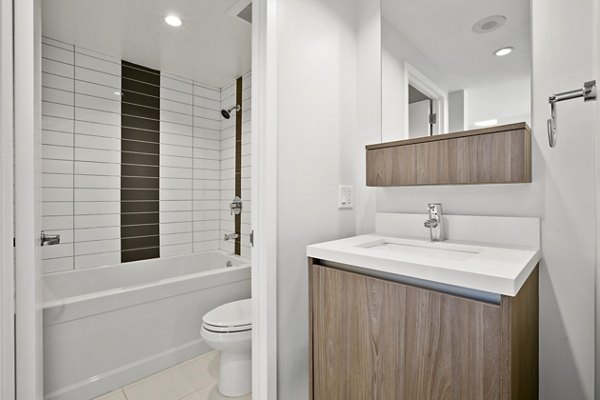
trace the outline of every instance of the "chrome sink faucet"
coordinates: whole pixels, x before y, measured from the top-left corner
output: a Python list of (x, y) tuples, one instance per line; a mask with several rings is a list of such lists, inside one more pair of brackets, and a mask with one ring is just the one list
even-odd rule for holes
[(438, 203), (429, 203), (428, 206), (429, 215), (429, 219), (425, 221), (424, 226), (430, 229), (430, 237), (432, 242), (443, 241), (445, 240), (444, 234), (443, 217), (442, 208), (442, 204)]

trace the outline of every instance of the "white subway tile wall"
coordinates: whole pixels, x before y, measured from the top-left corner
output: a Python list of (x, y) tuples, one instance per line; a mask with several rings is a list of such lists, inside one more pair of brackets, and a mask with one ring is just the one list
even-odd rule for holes
[[(243, 75), (242, 110), (242, 178), (241, 182), (243, 207), (241, 217), (241, 256), (249, 258), (251, 249), (249, 237), (251, 229), (251, 171), (251, 161), (250, 157), (251, 139), (251, 72)], [(220, 213), (221, 239), (226, 234), (234, 232), (234, 218), (231, 214), (229, 206), (235, 194), (235, 131), (237, 114), (233, 112), (230, 119), (221, 119), (221, 192)], [(221, 107), (228, 109), (235, 105), (236, 97), (236, 80), (221, 89)], [(228, 252), (234, 253), (234, 242), (221, 241), (221, 249)]]
[(43, 229), (50, 233), (61, 233), (61, 245), (43, 247), (43, 269), (44, 273), (120, 263), (120, 126), (121, 122), (120, 105), (120, 60), (92, 52), (47, 38), (43, 38), (42, 90), (43, 118)]
[[(121, 60), (44, 37), (42, 41), (42, 111), (43, 229), (52, 234), (61, 234), (61, 245), (43, 247), (43, 273), (116, 264), (120, 263), (120, 208), (121, 116), (120, 111)], [(224, 233), (233, 233), (233, 219), (229, 214), (229, 205), (234, 193), (235, 114), (228, 120), (221, 119), (220, 110), (235, 104), (235, 81), (221, 90), (166, 73), (161, 73), (160, 170), (160, 235), (161, 257), (218, 249), (233, 252), (233, 244), (222, 241)], [(242, 198), (244, 202), (242, 217), (242, 256), (250, 257), (249, 234), (250, 226), (250, 78), (250, 72), (244, 76), (242, 180)]]

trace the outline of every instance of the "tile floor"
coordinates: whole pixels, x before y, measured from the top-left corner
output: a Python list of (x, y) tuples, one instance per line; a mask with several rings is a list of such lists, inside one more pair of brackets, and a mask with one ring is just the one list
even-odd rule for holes
[(219, 365), (219, 352), (212, 351), (203, 355), (157, 373), (125, 386), (120, 389), (99, 397), (93, 400), (229, 400), (233, 399), (240, 400), (251, 400), (251, 394), (242, 397), (234, 398), (226, 397), (219, 394), (217, 388)]

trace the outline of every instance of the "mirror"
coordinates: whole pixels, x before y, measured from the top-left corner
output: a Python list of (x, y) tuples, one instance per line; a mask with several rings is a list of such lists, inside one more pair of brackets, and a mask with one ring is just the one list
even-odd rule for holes
[(518, 122), (531, 122), (531, 73), (530, 0), (506, 0), (501, 2), (488, 0), (382, 0), (381, 44), (382, 48), (382, 142), (495, 126)]

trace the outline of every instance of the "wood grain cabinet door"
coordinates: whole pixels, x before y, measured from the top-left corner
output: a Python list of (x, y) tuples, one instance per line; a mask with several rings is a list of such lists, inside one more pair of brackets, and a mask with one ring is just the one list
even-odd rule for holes
[(494, 400), (500, 398), (500, 336), (501, 328), (500, 307), (428, 290), (330, 268), (314, 265), (312, 269), (312, 336), (313, 400)]

